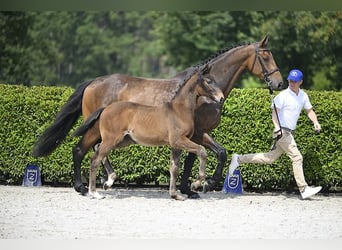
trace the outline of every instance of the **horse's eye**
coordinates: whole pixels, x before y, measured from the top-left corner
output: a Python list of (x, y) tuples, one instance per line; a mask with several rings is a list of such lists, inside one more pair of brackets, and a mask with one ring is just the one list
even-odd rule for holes
[(268, 51), (263, 53), (262, 52), (262, 57), (265, 62), (269, 61), (270, 59), (270, 55)]
[(270, 57), (268, 56), (264, 56), (263, 59), (266, 63), (267, 62), (270, 60)]

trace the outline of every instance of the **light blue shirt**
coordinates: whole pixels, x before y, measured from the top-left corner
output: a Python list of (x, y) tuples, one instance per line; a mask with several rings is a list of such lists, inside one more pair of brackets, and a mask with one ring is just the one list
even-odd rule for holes
[[(279, 116), (280, 126), (288, 128), (292, 130), (295, 130), (299, 116), (303, 108), (307, 110), (312, 108), (308, 95), (304, 91), (300, 89), (298, 95), (288, 88), (282, 91), (275, 97), (273, 101), (277, 109), (279, 109), (278, 116)], [(272, 103), (272, 108), (274, 108), (273, 105)]]

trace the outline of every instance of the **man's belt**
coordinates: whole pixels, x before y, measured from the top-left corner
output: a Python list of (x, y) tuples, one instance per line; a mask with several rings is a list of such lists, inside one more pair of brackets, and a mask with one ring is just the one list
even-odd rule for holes
[(286, 131), (292, 133), (290, 134), (294, 134), (295, 130), (290, 129), (285, 127), (281, 127), (282, 129)]

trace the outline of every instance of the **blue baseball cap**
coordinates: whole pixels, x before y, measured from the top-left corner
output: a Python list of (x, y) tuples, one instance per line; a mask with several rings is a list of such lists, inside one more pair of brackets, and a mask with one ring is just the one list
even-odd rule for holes
[(288, 76), (287, 79), (287, 80), (291, 80), (295, 82), (298, 82), (302, 80), (303, 78), (303, 74), (300, 70), (296, 69), (294, 69), (290, 71)]

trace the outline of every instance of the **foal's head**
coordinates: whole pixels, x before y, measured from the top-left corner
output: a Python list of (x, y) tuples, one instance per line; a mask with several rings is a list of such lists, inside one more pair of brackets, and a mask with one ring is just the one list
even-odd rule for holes
[(207, 74), (210, 70), (208, 65), (205, 65), (205, 66), (201, 68), (199, 72), (197, 74), (198, 78), (197, 79), (197, 83), (195, 86), (194, 91), (196, 92), (197, 96), (206, 96), (213, 100), (214, 101), (222, 105), (224, 102), (224, 95), (221, 89), (215, 84), (214, 80), (210, 78), (208, 74)]

